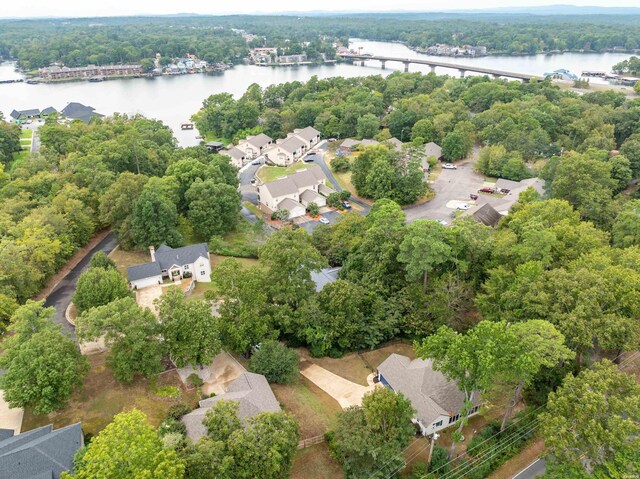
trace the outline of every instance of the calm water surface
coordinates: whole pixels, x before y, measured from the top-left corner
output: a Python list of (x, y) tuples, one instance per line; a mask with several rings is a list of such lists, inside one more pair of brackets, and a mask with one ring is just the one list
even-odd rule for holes
[[(132, 114), (139, 113), (151, 118), (159, 119), (172, 128), (180, 144), (184, 146), (197, 145), (196, 131), (180, 131), (180, 124), (200, 108), (204, 99), (214, 93), (227, 92), (239, 97), (252, 82), (264, 86), (291, 81), (306, 81), (316, 74), (321, 79), (335, 76), (352, 77), (366, 75), (387, 75), (394, 71), (404, 69), (402, 64), (388, 63), (386, 71), (381, 69), (379, 62), (369, 61), (365, 67), (348, 64), (271, 68), (241, 65), (219, 74), (198, 74), (146, 79), (131, 79), (111, 80), (99, 83), (75, 82), (29, 85), (24, 83), (0, 84), (0, 109), (7, 117), (12, 109), (44, 108), (50, 106), (61, 109), (69, 102), (75, 101), (92, 106), (100, 113), (107, 115), (117, 112)], [(613, 64), (628, 58), (629, 54), (582, 54), (536, 55), (522, 57), (504, 57), (462, 58), (432, 57), (414, 52), (401, 44), (367, 41), (354, 39), (351, 44), (352, 48), (364, 47), (361, 52), (406, 58), (431, 58), (450, 63), (491, 67), (500, 70), (539, 75), (560, 68), (565, 68), (579, 75), (582, 70), (610, 71)], [(12, 63), (0, 64), (0, 81), (20, 77)], [(410, 65), (410, 71), (430, 72), (428, 66)], [(437, 73), (459, 76), (458, 71), (438, 68)]]

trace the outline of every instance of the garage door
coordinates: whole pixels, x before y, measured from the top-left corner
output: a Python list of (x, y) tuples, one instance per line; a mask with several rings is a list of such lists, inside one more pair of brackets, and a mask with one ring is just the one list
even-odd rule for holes
[(137, 289), (141, 289), (150, 286), (157, 285), (162, 283), (162, 276), (155, 276), (153, 277), (145, 278), (131, 282), (132, 287)]

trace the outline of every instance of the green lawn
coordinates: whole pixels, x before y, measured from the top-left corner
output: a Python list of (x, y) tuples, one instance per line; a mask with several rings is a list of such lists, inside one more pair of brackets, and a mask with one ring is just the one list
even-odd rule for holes
[(257, 172), (256, 176), (263, 182), (268, 182), (273, 181), (284, 176), (286, 176), (299, 170), (308, 168), (314, 165), (301, 162), (297, 162), (287, 167), (273, 166), (262, 166)]
[(20, 138), (23, 139), (31, 139), (33, 136), (33, 131), (29, 129), (21, 129), (21, 134)]
[(22, 162), (28, 158), (30, 153), (29, 149), (24, 149), (19, 152), (14, 152), (13, 155), (13, 162), (10, 168), (14, 168), (19, 166)]
[(243, 204), (247, 209), (259, 218), (264, 218), (264, 214), (257, 206), (252, 203), (248, 201), (244, 201)]

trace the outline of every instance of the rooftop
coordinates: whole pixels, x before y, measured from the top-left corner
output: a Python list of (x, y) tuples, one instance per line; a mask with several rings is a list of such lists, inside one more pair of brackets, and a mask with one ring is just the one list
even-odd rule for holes
[(280, 405), (274, 395), (266, 379), (263, 375), (245, 372), (230, 384), (225, 394), (205, 399), (199, 402), (199, 408), (183, 416), (182, 421), (185, 425), (187, 430), (187, 436), (195, 442), (206, 434), (206, 429), (202, 423), (207, 411), (220, 400), (233, 400), (239, 403), (238, 416), (244, 425), (246, 420), (263, 412), (280, 412)]
[(321, 184), (326, 181), (326, 177), (319, 166), (312, 165), (307, 168), (298, 171), (292, 174), (274, 181), (265, 183), (261, 187), (265, 187), (273, 198), (294, 194), (298, 194), (300, 191), (315, 185)]
[(272, 138), (263, 133), (253, 136), (247, 137), (246, 141), (252, 145), (258, 148), (261, 148), (273, 141)]
[(200, 257), (208, 258), (208, 247), (207, 243), (198, 243), (200, 244), (191, 245), (179, 248), (171, 248), (163, 243), (155, 252), (155, 261), (139, 265), (128, 267), (128, 280), (133, 281), (162, 274), (162, 270), (167, 270), (175, 265), (180, 266), (193, 263)]
[(320, 136), (320, 132), (311, 126), (301, 129), (295, 129), (294, 134), (300, 137), (309, 142), (315, 139)]

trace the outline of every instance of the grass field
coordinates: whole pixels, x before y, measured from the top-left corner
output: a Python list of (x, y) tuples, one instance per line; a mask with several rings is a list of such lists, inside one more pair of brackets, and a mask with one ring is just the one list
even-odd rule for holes
[(290, 477), (292, 479), (340, 479), (344, 478), (343, 471), (338, 463), (330, 454), (326, 443), (321, 443), (298, 451), (294, 459), (294, 462)]
[(269, 182), (288, 175), (302, 169), (305, 169), (313, 166), (312, 164), (308, 164), (303, 162), (297, 162), (287, 167), (273, 166), (263, 166), (257, 171), (256, 175), (260, 181), (265, 182)]
[[(167, 410), (171, 405), (180, 402), (186, 402), (195, 407), (197, 400), (195, 392), (188, 393), (183, 390), (177, 373), (173, 371), (162, 374), (158, 377), (155, 386), (142, 377), (136, 378), (132, 383), (127, 385), (117, 382), (105, 364), (106, 353), (88, 356), (91, 367), (82, 387), (73, 394), (65, 408), (48, 415), (36, 415), (30, 409), (25, 410), (22, 428), (24, 432), (50, 423), (56, 428), (82, 421), (83, 432), (95, 434), (104, 428), (116, 414), (135, 408), (145, 413), (151, 425), (156, 426), (163, 420)], [(164, 386), (179, 387), (183, 394), (177, 399), (162, 397), (154, 394), (154, 389)]]
[(119, 247), (111, 252), (109, 256), (116, 263), (118, 271), (127, 279), (127, 271), (128, 267), (145, 263), (150, 261), (150, 256), (148, 252), (137, 250), (126, 251)]
[(21, 129), (21, 133), (20, 138), (23, 139), (31, 139), (33, 136), (33, 131), (29, 129)]

